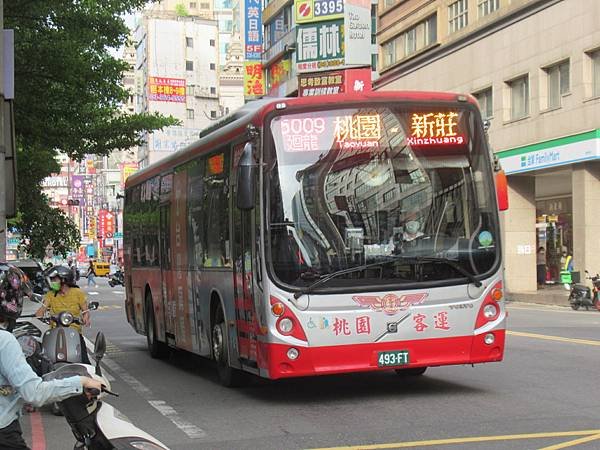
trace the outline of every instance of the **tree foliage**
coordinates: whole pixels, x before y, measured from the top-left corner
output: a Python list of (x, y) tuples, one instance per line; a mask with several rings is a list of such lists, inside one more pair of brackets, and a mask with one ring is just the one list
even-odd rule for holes
[(42, 180), (58, 169), (54, 159), (59, 150), (76, 160), (82, 160), (86, 154), (106, 155), (115, 150), (125, 150), (143, 143), (143, 133), (179, 123), (176, 119), (155, 114), (125, 114), (119, 109), (129, 95), (122, 85), (122, 76), (128, 64), (112, 56), (109, 49), (118, 48), (126, 43), (129, 31), (122, 16), (143, 7), (149, 0), (11, 0), (4, 3), (5, 28), (15, 29), (15, 131), (18, 154), (18, 197), (19, 215), (15, 223), (23, 235), (30, 240), (34, 257), (44, 256), (37, 251), (51, 244), (63, 249), (63, 253), (78, 246), (71, 234), (74, 226), (60, 210), (50, 208), (40, 186)]

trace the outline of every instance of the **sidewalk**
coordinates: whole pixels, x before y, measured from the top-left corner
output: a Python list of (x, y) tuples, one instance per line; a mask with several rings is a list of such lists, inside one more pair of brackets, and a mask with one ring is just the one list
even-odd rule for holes
[(528, 293), (516, 293), (506, 292), (506, 299), (509, 301), (541, 304), (565, 306), (569, 306), (568, 300), (569, 292), (561, 285), (547, 285), (542, 289), (538, 289), (537, 291)]

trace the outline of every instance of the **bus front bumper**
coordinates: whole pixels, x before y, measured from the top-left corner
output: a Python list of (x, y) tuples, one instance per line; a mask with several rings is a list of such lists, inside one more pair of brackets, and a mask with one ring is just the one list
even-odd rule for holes
[[(504, 352), (505, 329), (497, 329), (480, 335), (405, 341), (318, 347), (302, 347), (284, 344), (260, 343), (261, 354), (265, 357), (261, 373), (268, 378), (273, 379), (356, 372), (450, 365), (470, 364), (502, 361)], [(380, 352), (397, 352), (408, 351), (408, 364), (396, 366), (380, 366), (378, 363)], [(291, 348), (297, 349), (297, 357), (291, 360), (289, 356)], [(493, 343), (489, 344), (485, 342), (485, 336), (493, 335)]]

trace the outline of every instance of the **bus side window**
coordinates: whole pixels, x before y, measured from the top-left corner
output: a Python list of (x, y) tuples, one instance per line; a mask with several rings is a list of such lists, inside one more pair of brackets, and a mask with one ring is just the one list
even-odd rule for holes
[(229, 230), (229, 163), (229, 152), (222, 152), (207, 156), (206, 161), (204, 183), (204, 201), (203, 210), (206, 214), (205, 221), (204, 245), (205, 253), (203, 262), (205, 267), (231, 267), (229, 247), (230, 243)]

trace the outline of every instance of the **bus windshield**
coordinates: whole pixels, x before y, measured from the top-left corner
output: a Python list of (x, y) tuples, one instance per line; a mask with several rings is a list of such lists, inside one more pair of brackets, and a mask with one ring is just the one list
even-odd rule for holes
[(499, 229), (490, 159), (478, 112), (466, 104), (422, 104), (355, 107), (287, 114), (274, 117), (269, 124), (272, 140), (266, 139), (267, 256), (273, 280), (294, 290), (319, 283), (318, 290), (369, 287), (402, 288), (424, 283), (459, 284), (469, 282), (465, 274), (481, 277), (497, 266)]

